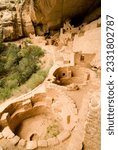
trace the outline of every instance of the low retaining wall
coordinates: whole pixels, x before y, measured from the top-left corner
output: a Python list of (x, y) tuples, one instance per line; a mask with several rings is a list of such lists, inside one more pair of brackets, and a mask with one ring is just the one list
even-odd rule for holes
[[(14, 145), (18, 145), (27, 149), (35, 149), (39, 147), (41, 148), (51, 146), (57, 145), (66, 140), (71, 136), (71, 133), (76, 124), (77, 120), (78, 122), (77, 110), (76, 106), (70, 98), (62, 95), (57, 98), (47, 96), (46, 93), (42, 95), (38, 94), (34, 95), (34, 97), (27, 99), (26, 100), (13, 103), (12, 103), (7, 107), (1, 113), (0, 125), (2, 129), (0, 133), (0, 138), (10, 139), (8, 140)], [(16, 129), (22, 121), (31, 117), (34, 117), (41, 114), (47, 114), (51, 113), (53, 118), (54, 115), (55, 117), (60, 119), (60, 124), (61, 124), (63, 128), (61, 132), (56, 136), (51, 138), (39, 140), (27, 140), (17, 135)], [(62, 98), (62, 96), (64, 98), (64, 102)]]

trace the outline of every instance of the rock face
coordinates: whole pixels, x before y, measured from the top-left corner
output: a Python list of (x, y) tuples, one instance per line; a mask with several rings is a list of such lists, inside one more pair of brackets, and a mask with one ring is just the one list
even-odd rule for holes
[(30, 1), (31, 0), (25, 0), (25, 1), (22, 5), (22, 9), (21, 7), (22, 13), (21, 11), (22, 24), (23, 32), (24, 36), (29, 36), (29, 34), (35, 34), (34, 26), (33, 25), (29, 12), (30, 10), (29, 9), (30, 5), (29, 7)]
[[(18, 39), (23, 36), (28, 36), (31, 34), (41, 35), (49, 31), (49, 29), (53, 30), (58, 29), (60, 28), (65, 21), (65, 20), (70, 19), (74, 19), (72, 18), (76, 17), (76, 20), (73, 21), (77, 21), (82, 20), (85, 22), (89, 22), (97, 18), (100, 14), (100, 8), (98, 12), (98, 8), (100, 4), (100, 0), (93, 0), (89, 1), (85, 0), (38, 0), (21, 0), (17, 1), (13, 0), (1, 0), (0, 5), (0, 38), (4, 41), (9, 41)], [(92, 12), (96, 13), (95, 14), (94, 16)], [(22, 3), (17, 3), (20, 2)]]
[(22, 26), (20, 13), (20, 9), (18, 5), (15, 5), (15, 3), (9, 3), (5, 1), (6, 2), (1, 1), (0, 4), (0, 39), (2, 39), (4, 41), (8, 41), (15, 40), (23, 36), (22, 30)]
[(31, 0), (30, 7), (31, 5), (30, 9), (32, 21), (38, 25), (39, 24), (46, 24), (48, 28), (57, 29), (62, 25), (65, 20), (69, 18), (73, 18), (74, 16), (83, 17), (90, 11), (96, 7), (100, 1), (98, 0), (97, 2), (94, 0), (89, 1), (85, 0), (51, 0), (34, 0), (36, 1)]

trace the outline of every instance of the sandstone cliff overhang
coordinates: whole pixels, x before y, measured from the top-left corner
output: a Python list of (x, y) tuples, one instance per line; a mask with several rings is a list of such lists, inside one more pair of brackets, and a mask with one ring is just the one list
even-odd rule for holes
[[(28, 34), (33, 34), (40, 35), (45, 33), (50, 30), (55, 30), (60, 28), (67, 19), (69, 19), (73, 20), (73, 23), (78, 22), (82, 23), (84, 20), (84, 22), (88, 22), (92, 21), (100, 16), (100, 10), (101, 12), (100, 5), (101, 1), (99, 0), (88, 0), (90, 1), (84, 0), (20, 0), (21, 3), (17, 3), (16, 1), (12, 0), (7, 2), (6, 0), (2, 0), (0, 3), (0, 37), (5, 41), (17, 40), (18, 39), (24, 36), (25, 37), (30, 35)], [(5, 17), (6, 18), (8, 19), (6, 21)]]
[(30, 3), (30, 12), (31, 20), (36, 24), (45, 24), (49, 27), (48, 28), (56, 29), (60, 28), (60, 27), (66, 19), (75, 17), (76, 15), (78, 19), (78, 20), (84, 17), (89, 13), (95, 9), (100, 3), (100, 0), (89, 0), (91, 1), (83, 0), (49, 0), (31, 0)]

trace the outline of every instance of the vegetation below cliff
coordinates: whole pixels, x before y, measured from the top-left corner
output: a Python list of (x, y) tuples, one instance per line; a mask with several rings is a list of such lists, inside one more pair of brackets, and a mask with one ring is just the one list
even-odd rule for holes
[(13, 93), (14, 89), (16, 90), (19, 86), (20, 88), (24, 83), (27, 84), (28, 88), (33, 88), (43, 81), (44, 80), (46, 76), (48, 71), (46, 70), (41, 69), (39, 64), (40, 60), (39, 58), (43, 56), (44, 56), (44, 52), (40, 47), (36, 46), (25, 46), (21, 48), (19, 45), (19, 47), (14, 44), (9, 43), (8, 45), (4, 45), (3, 43), (0, 43), (0, 100), (3, 99), (10, 97)]

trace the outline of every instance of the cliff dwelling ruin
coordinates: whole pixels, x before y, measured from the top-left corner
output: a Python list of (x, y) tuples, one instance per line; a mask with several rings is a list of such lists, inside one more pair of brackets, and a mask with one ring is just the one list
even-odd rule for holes
[(100, 150), (100, 92), (101, 70), (101, 60), (100, 56), (101, 46), (101, 22), (100, 1), (90, 0), (92, 1), (82, 0), (65, 1), (49, 0), (30, 0), (18, 1), (10, 0), (9, 2), (6, 0), (2, 0), (0, 3), (0, 40), (6, 44), (9, 42), (13, 42), (20, 47), (23, 47), (22, 39), (27, 38), (26, 46), (35, 45), (44, 50), (44, 55), (40, 62), (42, 68), (45, 68), (51, 64), (48, 74), (44, 81), (32, 90), (22, 95), (14, 97), (4, 101), (1, 101), (0, 108), (0, 150), (79, 150)]

